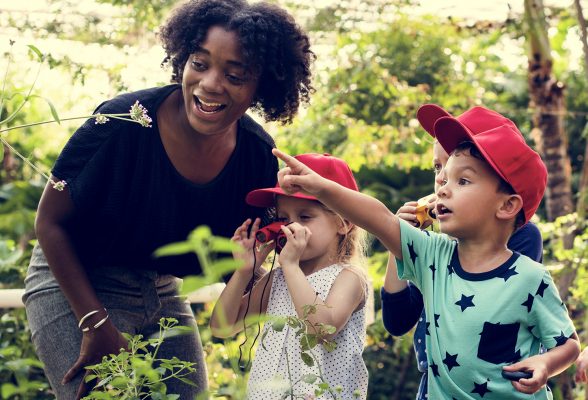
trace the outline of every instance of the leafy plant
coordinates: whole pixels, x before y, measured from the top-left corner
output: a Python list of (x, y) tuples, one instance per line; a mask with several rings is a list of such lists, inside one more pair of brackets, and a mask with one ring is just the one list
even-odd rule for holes
[[(333, 399), (341, 399), (342, 388), (338, 386), (333, 388), (326, 379), (322, 371), (322, 369), (315, 351), (318, 346), (322, 346), (328, 353), (336, 349), (337, 343), (329, 336), (334, 334), (337, 329), (333, 326), (321, 323), (314, 323), (310, 321), (309, 316), (317, 312), (317, 304), (303, 306), (303, 314), (302, 319), (296, 316), (276, 317), (270, 318), (270, 329), (280, 333), (287, 326), (293, 330), (295, 337), (299, 338), (301, 349), (300, 356), (305, 364), (309, 367), (316, 367), (316, 373), (305, 374), (294, 382), (290, 370), (289, 352), (285, 352), (288, 371), (288, 376), (289, 388), (281, 397), (281, 399), (304, 399), (306, 400), (326, 394)], [(296, 386), (301, 382), (315, 386), (314, 394), (304, 393), (297, 393)], [(260, 345), (265, 347), (263, 342), (269, 331), (267, 329), (262, 337)], [(354, 392), (354, 398), (359, 398), (361, 394), (358, 391)]]
[(171, 379), (178, 379), (187, 384), (196, 385), (185, 377), (195, 370), (192, 362), (182, 361), (175, 357), (168, 359), (157, 358), (158, 351), (164, 340), (172, 335), (184, 334), (192, 332), (190, 327), (177, 326), (178, 321), (173, 318), (162, 318), (159, 323), (160, 329), (158, 337), (144, 340), (142, 335), (131, 336), (127, 334), (123, 334), (128, 340), (128, 350), (123, 350), (119, 353), (104, 357), (101, 363), (86, 367), (92, 372), (86, 377), (86, 381), (98, 380), (93, 390), (85, 399), (99, 400), (104, 399), (137, 399), (174, 400), (180, 397), (176, 394), (168, 394), (165, 382)]

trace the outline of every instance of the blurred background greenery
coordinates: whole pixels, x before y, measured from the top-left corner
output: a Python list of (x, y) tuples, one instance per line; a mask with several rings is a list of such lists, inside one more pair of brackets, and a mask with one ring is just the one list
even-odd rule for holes
[[(434, 101), (456, 115), (477, 104), (493, 108), (514, 120), (547, 162), (550, 175), (548, 192), (536, 219), (544, 234), (545, 262), (551, 269), (584, 343), (588, 343), (585, 309), (588, 304), (588, 236), (585, 220), (588, 181), (587, 146), (588, 87), (582, 3), (578, 0), (550, 2), (519, 0), (515, 3), (493, 2), (388, 0), (279, 0), (310, 33), (317, 58), (312, 102), (290, 126), (267, 125), (278, 146), (291, 153), (328, 152), (348, 160), (363, 191), (377, 197), (394, 210), (405, 202), (432, 192), (431, 139), (416, 122), (416, 109), (423, 103)], [(170, 71), (159, 67), (164, 56), (155, 33), (176, 0), (0, 0), (0, 73), (4, 107), (0, 115), (0, 136), (46, 173), (79, 121), (2, 132), (11, 126), (53, 119), (49, 105), (42, 97), (50, 100), (62, 118), (88, 114), (97, 104), (119, 93), (168, 83)], [(34, 239), (33, 222), (44, 179), (4, 144), (0, 167), (0, 289), (23, 288), (23, 277)], [(365, 355), (370, 374), (369, 399), (414, 399), (420, 377), (412, 351), (411, 334), (394, 339), (385, 332), (379, 317), (379, 292), (387, 258), (378, 242), (371, 243), (370, 272), (374, 283), (376, 319), (370, 327)], [(42, 399), (53, 398), (33, 350), (23, 308), (0, 309), (0, 399)], [(242, 338), (227, 342), (213, 340), (207, 328), (211, 304), (194, 306), (206, 346), (211, 388), (226, 398), (242, 398), (243, 381), (240, 373), (232, 369)], [(588, 399), (585, 388), (572, 383), (573, 368), (549, 382), (557, 399)], [(32, 94), (38, 95), (18, 109), (39, 72)], [(45, 55), (41, 64), (27, 45), (34, 45)], [(14, 118), (5, 123), (8, 116), (18, 110)]]

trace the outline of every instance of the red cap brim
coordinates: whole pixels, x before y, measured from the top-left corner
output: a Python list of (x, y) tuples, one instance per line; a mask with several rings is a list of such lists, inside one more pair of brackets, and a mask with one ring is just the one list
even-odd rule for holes
[(275, 207), (275, 199), (276, 195), (281, 195), (298, 198), (310, 200), (317, 200), (316, 197), (311, 196), (300, 193), (296, 193), (291, 195), (284, 192), (281, 187), (276, 187), (272, 188), (267, 188), (254, 190), (248, 193), (245, 200), (247, 204), (258, 207)]
[(422, 127), (428, 132), (431, 136), (436, 137), (434, 127), (436, 121), (443, 117), (451, 117), (453, 116), (441, 107), (435, 104), (424, 104), (418, 109), (417, 114), (417, 118)]
[[(491, 167), (501, 178), (510, 183), (508, 179), (504, 175), (500, 168), (495, 162), (492, 156), (485, 150), (483, 146), (478, 145), (476, 137), (469, 129), (458, 120), (452, 117), (442, 117), (434, 124), (434, 130), (438, 141), (447, 153), (450, 154), (463, 142), (468, 141), (473, 142), (476, 147), (480, 152)], [(492, 129), (480, 135), (485, 137), (490, 134), (492, 134)]]

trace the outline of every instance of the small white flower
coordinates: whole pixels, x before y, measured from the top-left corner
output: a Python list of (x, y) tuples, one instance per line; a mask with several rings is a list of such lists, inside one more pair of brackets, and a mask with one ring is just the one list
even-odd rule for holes
[(147, 112), (148, 110), (143, 106), (137, 100), (131, 107), (130, 111), (129, 111), (131, 119), (139, 123), (144, 127), (151, 127), (152, 119), (148, 116)]
[(104, 124), (109, 121), (109, 117), (108, 119), (105, 115), (99, 114), (98, 113), (95, 117), (95, 124)]
[(51, 180), (52, 185), (53, 188), (59, 191), (63, 191), (67, 183), (65, 180), (62, 180), (58, 182)]

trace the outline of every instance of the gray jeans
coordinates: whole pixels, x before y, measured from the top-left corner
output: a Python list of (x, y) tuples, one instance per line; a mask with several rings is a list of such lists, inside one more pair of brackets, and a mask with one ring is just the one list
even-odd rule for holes
[[(165, 340), (158, 353), (158, 358), (171, 358), (175, 356), (182, 360), (196, 363), (196, 372), (187, 377), (198, 386), (195, 388), (176, 379), (166, 381), (168, 394), (180, 394), (180, 399), (192, 400), (197, 394), (207, 389), (207, 375), (201, 341), (193, 314), (188, 303), (178, 297), (178, 287), (181, 280), (170, 275), (159, 275), (152, 271), (135, 271), (116, 268), (102, 268), (89, 273), (89, 277), (98, 297), (107, 310), (114, 324), (119, 330), (133, 335), (140, 334), (146, 338), (159, 332), (158, 320), (163, 317), (172, 317), (177, 319), (180, 325), (193, 327), (195, 333), (191, 335), (178, 335)], [(79, 356), (82, 335), (77, 326), (77, 320), (51, 272), (40, 247), (35, 246), (25, 281), (25, 293), (23, 297), (33, 341), (38, 356), (43, 363), (46, 375), (57, 398), (61, 400), (74, 399), (83, 374), (79, 373), (76, 378), (64, 386), (60, 381)]]

